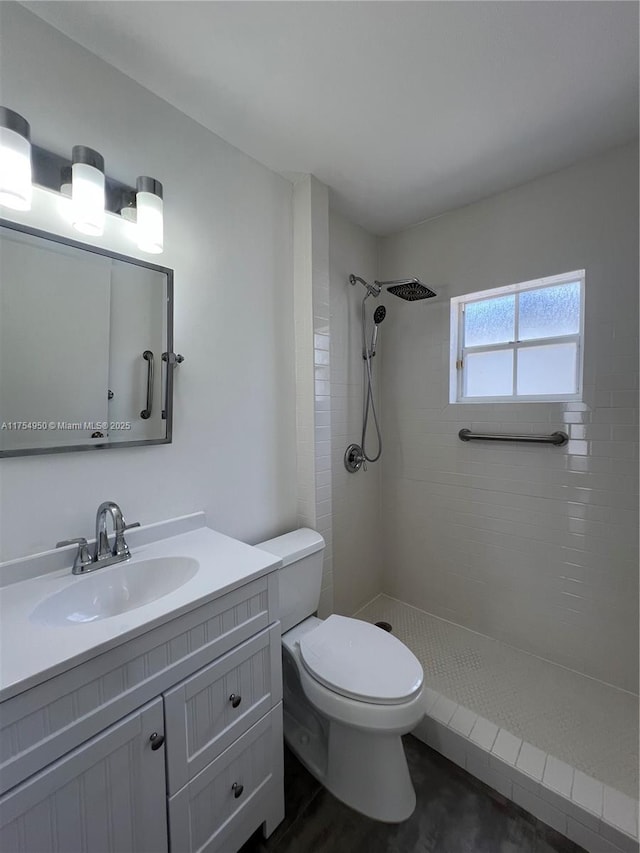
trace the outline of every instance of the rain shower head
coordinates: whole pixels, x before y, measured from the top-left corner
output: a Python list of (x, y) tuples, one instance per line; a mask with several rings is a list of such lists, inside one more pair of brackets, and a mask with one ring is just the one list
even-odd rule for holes
[(388, 292), (401, 298), (407, 301), (415, 301), (433, 297), (437, 295), (436, 293), (416, 278), (403, 279), (390, 281), (375, 281), (375, 284), (381, 288), (386, 288)]

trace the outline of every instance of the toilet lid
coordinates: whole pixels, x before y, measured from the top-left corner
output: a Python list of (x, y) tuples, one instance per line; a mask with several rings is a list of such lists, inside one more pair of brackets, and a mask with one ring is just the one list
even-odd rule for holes
[(314, 678), (332, 690), (348, 697), (377, 704), (398, 704), (409, 700), (420, 690), (423, 680), (422, 666), (413, 653), (399, 640), (387, 632), (369, 623), (356, 619), (331, 615), (316, 628), (300, 639), (300, 653), (304, 666)]

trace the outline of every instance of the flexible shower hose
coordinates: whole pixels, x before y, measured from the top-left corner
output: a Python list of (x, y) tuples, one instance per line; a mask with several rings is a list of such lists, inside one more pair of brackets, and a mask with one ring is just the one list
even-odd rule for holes
[[(368, 292), (363, 299), (361, 308), (362, 330), (363, 354), (365, 365), (365, 381), (366, 389), (363, 395), (364, 402), (363, 411), (363, 423), (361, 443), (362, 453), (365, 460), (372, 463), (377, 461), (381, 457), (382, 451), (382, 438), (377, 415), (373, 393), (373, 385), (371, 361), (372, 353), (369, 351), (366, 338), (366, 324), (365, 303), (370, 294)], [(378, 445), (378, 453), (374, 456), (368, 456), (365, 445), (370, 409), (372, 414), (377, 435)]]

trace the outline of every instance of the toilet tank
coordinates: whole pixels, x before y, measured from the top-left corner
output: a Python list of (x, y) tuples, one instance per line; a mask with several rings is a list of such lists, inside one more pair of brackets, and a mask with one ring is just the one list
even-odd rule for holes
[(319, 603), (322, 578), (323, 556), (325, 544), (323, 537), (311, 528), (302, 528), (260, 543), (255, 546), (281, 558), (283, 562), (282, 568), (278, 571), (279, 591), (279, 616), (282, 634), (316, 612)]

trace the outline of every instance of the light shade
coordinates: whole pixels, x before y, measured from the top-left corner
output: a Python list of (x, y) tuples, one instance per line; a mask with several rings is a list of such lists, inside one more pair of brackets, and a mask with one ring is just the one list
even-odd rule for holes
[(163, 188), (160, 182), (150, 177), (142, 176), (137, 178), (136, 189), (137, 229), (137, 237), (138, 247), (145, 252), (154, 253), (161, 253), (163, 249)]
[(72, 222), (74, 227), (82, 233), (93, 236), (102, 235), (104, 228), (105, 204), (105, 186), (104, 159), (99, 153), (88, 147), (80, 145), (72, 148)]
[(31, 209), (32, 189), (30, 127), (28, 122), (19, 114), (5, 107), (0, 107), (0, 204), (18, 210), (25, 211)]

